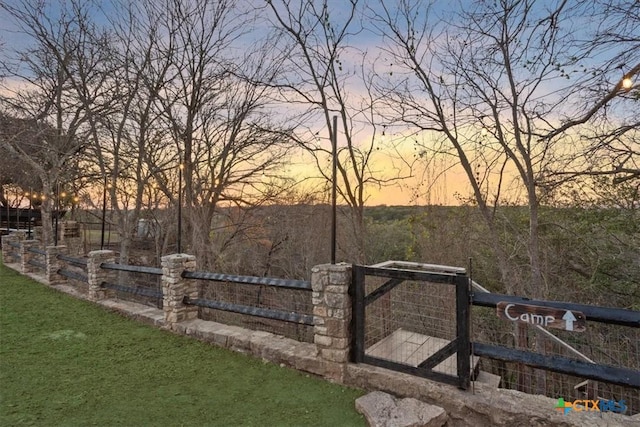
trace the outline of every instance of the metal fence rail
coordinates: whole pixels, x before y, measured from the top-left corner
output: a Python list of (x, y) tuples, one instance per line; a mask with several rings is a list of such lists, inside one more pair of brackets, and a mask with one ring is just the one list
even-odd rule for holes
[(218, 273), (204, 272), (195, 272), (185, 271), (182, 275), (183, 278), (206, 280), (224, 282), (230, 282), (257, 285), (262, 285), (292, 289), (307, 290), (312, 290), (310, 281), (287, 279), (282, 279), (262, 277), (250, 276), (230, 275)]
[(511, 362), (521, 363), (554, 372), (562, 373), (610, 383), (625, 386), (640, 388), (640, 376), (637, 371), (630, 369), (590, 363), (559, 356), (545, 355), (501, 346), (482, 343), (472, 343), (473, 353), (477, 356), (486, 357)]
[(70, 264), (81, 267), (86, 267), (88, 264), (88, 260), (84, 258), (77, 258), (62, 254), (58, 254), (60, 255), (57, 255), (57, 259), (62, 260)]
[(40, 268), (44, 270), (46, 270), (46, 265), (45, 263), (34, 260), (29, 260), (28, 263), (29, 264)]
[(385, 277), (393, 277), (394, 279), (422, 281), (427, 282), (449, 284), (455, 285), (461, 273), (439, 272), (411, 270), (405, 270), (393, 268), (366, 266), (358, 266), (359, 269), (362, 269), (363, 274), (370, 276)]
[(84, 274), (78, 272), (65, 269), (58, 269), (57, 274), (61, 275), (70, 279), (81, 281), (81, 282), (88, 283), (88, 275)]
[(118, 291), (136, 295), (158, 298), (163, 298), (163, 293), (157, 290), (146, 288), (141, 288), (122, 285), (109, 283), (107, 282), (102, 282), (100, 286), (104, 288), (112, 289)]
[(141, 266), (128, 265), (124, 264), (110, 263), (102, 263), (100, 266), (101, 268), (109, 270), (114, 270), (130, 272), (139, 273), (143, 273), (161, 276), (163, 273), (161, 268)]
[(280, 310), (255, 307), (251, 306), (201, 299), (191, 299), (185, 296), (183, 303), (187, 305), (191, 305), (226, 311), (248, 315), (272, 319), (293, 323), (302, 324), (314, 326), (314, 317), (311, 315), (307, 315), (294, 312), (288, 312)]
[(603, 307), (565, 302), (538, 300), (532, 300), (522, 297), (490, 293), (472, 293), (472, 304), (475, 305), (495, 308), (499, 302), (505, 302), (519, 304), (528, 304), (546, 307), (556, 308), (564, 310), (577, 311), (584, 313), (588, 321), (598, 322), (640, 328), (640, 313), (636, 311), (624, 309)]
[(27, 248), (27, 251), (38, 254), (47, 256), (46, 255), (46, 251), (42, 249), (34, 247), (31, 247)]

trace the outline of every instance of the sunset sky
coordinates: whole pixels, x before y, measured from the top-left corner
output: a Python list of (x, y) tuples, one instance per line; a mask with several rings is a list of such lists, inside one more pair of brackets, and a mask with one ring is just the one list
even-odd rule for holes
[[(413, 131), (411, 137), (404, 137), (401, 131), (385, 138), (379, 128), (374, 137), (360, 116), (355, 118), (354, 142), (366, 146), (372, 143), (380, 146), (379, 151), (372, 154), (369, 170), (374, 176), (388, 182), (383, 185), (370, 184), (367, 188), (367, 205), (429, 204), (455, 205), (472, 194), (468, 178), (459, 166), (455, 156), (441, 154), (425, 156), (424, 161), (416, 162), (410, 171), (407, 165), (413, 162), (416, 150), (413, 138), (420, 134)], [(396, 73), (390, 81), (403, 70), (393, 63), (388, 50), (376, 30), (374, 22), (358, 18), (353, 33), (348, 39), (349, 47), (340, 59), (344, 68), (344, 86), (354, 106), (361, 105), (367, 100), (364, 85), (358, 74), (364, 64), (374, 67), (379, 75)], [(6, 12), (0, 11), (0, 61), (5, 62), (12, 52), (22, 50), (29, 42)], [(542, 80), (535, 93), (542, 102), (562, 102), (553, 98), (553, 93), (563, 94), (570, 82), (555, 78)], [(292, 176), (301, 181), (320, 175), (315, 169), (315, 163), (306, 155), (295, 156), (288, 169)], [(457, 10), (478, 6), (476, 2), (466, 1), (451, 2), (442, 0), (433, 2), (430, 13), (435, 17), (453, 19)], [(347, 2), (340, 0), (329, 0), (327, 13), (337, 28), (347, 14)], [(577, 16), (572, 18), (572, 24), (586, 33), (593, 32), (600, 23), (594, 18)], [(328, 130), (320, 120), (317, 124), (305, 123), (309, 131), (319, 135), (326, 149), (328, 143)], [(488, 188), (495, 183), (488, 166), (479, 163), (472, 165), (478, 176), (486, 173)], [(111, 2), (98, 2), (103, 11), (96, 13), (96, 22), (107, 22), (108, 11), (113, 9)], [(457, 129), (470, 145), (474, 142), (479, 129)], [(282, 105), (279, 114), (283, 117), (294, 116), (298, 113), (289, 106)], [(378, 1), (364, 1), (363, 7), (378, 11), (383, 7)], [(2, 83), (2, 90), (15, 87), (18, 83), (10, 78), (5, 78)], [(534, 9), (544, 10), (557, 2), (544, 1), (535, 3)], [(254, 38), (263, 36), (259, 28), (249, 29), (245, 37)], [(448, 40), (449, 35), (441, 28), (435, 29), (440, 32), (434, 40)], [(544, 117), (545, 123), (560, 122), (561, 117)], [(59, 9), (52, 1), (50, 8), (53, 20)], [(338, 147), (343, 147), (345, 143), (344, 136), (338, 132)], [(563, 113), (572, 114), (580, 110), (577, 104), (568, 106), (577, 109), (573, 112), (565, 109)], [(422, 19), (422, 9), (416, 9), (416, 20)], [(457, 77), (444, 74), (439, 77), (442, 81)], [(21, 1), (11, 0), (4, 3), (17, 6)], [(433, 136), (426, 134), (416, 137), (429, 139)], [(396, 4), (392, 2), (384, 7), (394, 8)], [(512, 172), (506, 167), (507, 177)], [(394, 181), (398, 175), (405, 178)], [(594, 63), (598, 63), (599, 58), (593, 58)], [(606, 57), (606, 52), (598, 54)]]

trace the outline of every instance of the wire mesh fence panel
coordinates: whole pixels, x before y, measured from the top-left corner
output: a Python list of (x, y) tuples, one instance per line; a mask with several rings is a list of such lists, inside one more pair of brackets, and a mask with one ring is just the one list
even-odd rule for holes
[[(311, 299), (311, 292), (303, 290), (280, 288), (264, 285), (257, 285), (237, 283), (204, 281), (200, 281), (200, 293), (199, 297), (208, 300), (223, 302), (245, 306), (272, 309), (288, 312), (310, 315), (314, 314)], [(268, 332), (305, 342), (313, 342), (313, 326), (231, 312), (203, 307), (199, 307), (199, 315), (201, 319)]]
[(47, 267), (46, 260), (46, 253), (44, 250), (37, 248), (29, 248), (28, 251), (31, 252), (31, 259), (26, 263), (32, 268), (30, 273), (40, 276), (45, 276)]
[[(406, 280), (371, 302), (365, 307), (364, 343), (365, 355), (417, 367), (435, 353), (447, 345), (456, 338), (456, 320), (455, 287), (449, 284), (440, 284), (427, 282)], [(365, 284), (365, 295), (369, 295), (384, 284), (387, 279), (379, 277), (367, 276)], [(435, 371), (455, 375), (455, 354), (433, 368)]]
[(135, 273), (123, 271), (118, 271), (115, 283), (121, 284), (121, 288), (114, 288), (115, 296), (119, 299), (135, 302), (141, 304), (159, 308), (163, 307), (162, 283), (161, 276), (145, 273)]
[[(516, 348), (549, 356), (559, 356), (578, 361), (631, 369), (640, 374), (640, 329), (630, 327), (592, 322), (588, 322), (585, 330), (581, 332), (539, 328), (531, 325), (523, 325), (499, 319), (494, 308), (473, 306), (472, 311), (472, 341), (480, 343), (495, 344), (510, 348)], [(502, 387), (569, 400), (583, 399), (613, 401), (625, 401), (627, 415), (640, 414), (640, 390), (630, 387), (622, 386), (534, 368), (520, 364), (485, 358), (480, 360), (480, 369), (500, 376)]]
[(98, 250), (102, 248), (107, 249), (116, 249), (120, 243), (121, 237), (117, 231), (112, 227), (110, 223), (105, 223), (104, 231), (103, 233), (102, 223), (98, 222), (82, 222), (78, 224), (79, 232), (79, 244), (85, 254), (93, 250)]
[(89, 288), (86, 267), (75, 265), (70, 263), (66, 263), (63, 268), (63, 271), (58, 274), (63, 274), (66, 278), (68, 284), (73, 286), (75, 290), (79, 292), (82, 295), (87, 296), (89, 292)]

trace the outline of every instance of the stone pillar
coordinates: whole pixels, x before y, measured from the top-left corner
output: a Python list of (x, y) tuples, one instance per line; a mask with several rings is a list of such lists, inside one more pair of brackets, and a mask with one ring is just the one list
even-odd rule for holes
[(41, 241), (43, 240), (43, 227), (41, 226), (34, 226), (32, 229), (32, 234), (33, 238), (31, 239)]
[(58, 231), (58, 243), (66, 243), (68, 237), (74, 237), (78, 235), (78, 225), (76, 221), (64, 220), (59, 222)]
[(59, 245), (57, 246), (48, 246), (46, 249), (46, 278), (49, 285), (59, 285), (67, 283), (67, 278), (57, 273), (58, 271), (66, 266), (66, 262), (58, 259), (57, 255), (67, 253), (67, 247), (63, 245)]
[(108, 250), (99, 250), (89, 252), (88, 257), (87, 269), (89, 289), (88, 295), (90, 300), (97, 301), (107, 299), (115, 296), (113, 291), (100, 286), (102, 282), (114, 282), (116, 276), (114, 270), (106, 270), (99, 267), (103, 263), (115, 263), (115, 255), (114, 251)]
[(185, 305), (183, 302), (184, 297), (194, 298), (198, 298), (198, 285), (196, 281), (192, 279), (186, 279), (181, 276), (184, 271), (195, 271), (196, 265), (195, 257), (191, 255), (181, 254), (173, 254), (161, 257), (161, 262), (163, 273), (162, 279), (163, 305), (165, 327), (169, 329), (173, 329), (176, 323), (188, 320), (196, 319), (198, 315), (198, 307)]
[(21, 270), (23, 274), (33, 272), (37, 267), (33, 266), (28, 262), (36, 258), (42, 257), (41, 256), (28, 250), (31, 248), (38, 248), (40, 243), (39, 241), (35, 240), (23, 240), (21, 247)]
[[(59, 245), (61, 244), (65, 244), (66, 225), (64, 220), (60, 220), (59, 219), (58, 224), (57, 230), (58, 232), (57, 241)], [(55, 232), (56, 231), (54, 227), (54, 234)]]
[(350, 347), (350, 326), (352, 314), (352, 307), (349, 289), (351, 283), (352, 271), (351, 265), (342, 263), (335, 265), (328, 264), (316, 266), (312, 269), (311, 281), (313, 293), (312, 297), (314, 320), (314, 342), (318, 348), (320, 358), (324, 366), (325, 375), (328, 379), (340, 382), (344, 381), (347, 365), (349, 361)]
[(81, 246), (82, 240), (80, 236), (80, 230), (79, 223), (76, 221), (66, 220), (61, 222), (61, 229), (59, 239), (59, 244), (63, 244), (67, 246), (67, 254), (77, 255), (81, 255)]
[(14, 233), (2, 236), (2, 252), (3, 262), (7, 264), (12, 263), (18, 263), (19, 259), (15, 254), (21, 253), (19, 248), (16, 248), (10, 245), (12, 244), (19, 243), (21, 239), (19, 236)]

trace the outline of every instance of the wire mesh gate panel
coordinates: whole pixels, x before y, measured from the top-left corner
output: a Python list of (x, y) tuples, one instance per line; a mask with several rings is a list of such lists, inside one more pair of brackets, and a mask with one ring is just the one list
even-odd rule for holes
[(399, 371), (459, 386), (464, 389), (468, 388), (472, 370), (471, 351), (469, 335), (469, 314), (470, 300), (469, 279), (461, 268), (458, 273), (446, 272), (422, 271), (413, 269), (388, 268), (392, 266), (399, 267), (398, 263), (384, 266), (353, 266), (354, 303), (354, 327), (353, 358), (355, 363), (365, 363)]

